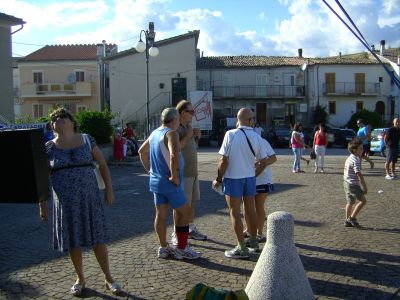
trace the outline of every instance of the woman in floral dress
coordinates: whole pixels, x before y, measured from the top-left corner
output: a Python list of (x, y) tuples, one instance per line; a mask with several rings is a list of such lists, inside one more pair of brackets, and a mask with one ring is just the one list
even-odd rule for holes
[[(77, 279), (70, 290), (73, 295), (80, 296), (85, 286), (85, 280), (82, 261), (82, 247), (92, 247), (99, 264), (104, 274), (106, 287), (114, 293), (120, 293), (120, 288), (110, 274), (107, 248), (105, 244), (107, 240), (106, 231), (106, 225), (104, 213), (104, 205), (94, 172), (94, 159), (99, 165), (99, 169), (105, 183), (105, 201), (107, 205), (112, 205), (114, 198), (110, 174), (105, 160), (94, 139), (88, 135), (91, 145), (86, 144), (84, 136), (78, 133), (76, 123), (72, 115), (63, 108), (59, 108), (51, 114), (51, 124), (57, 137), (46, 143), (46, 150), (50, 166), (50, 176), (53, 200), (53, 216), (54, 248), (61, 251), (69, 251), (70, 257), (77, 274)], [(40, 202), (40, 215), (43, 221), (48, 219), (48, 212), (46, 202)]]

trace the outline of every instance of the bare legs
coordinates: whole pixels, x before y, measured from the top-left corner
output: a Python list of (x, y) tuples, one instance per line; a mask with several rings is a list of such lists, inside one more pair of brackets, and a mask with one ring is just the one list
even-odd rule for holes
[(353, 205), (348, 203), (345, 208), (346, 220), (350, 217), (352, 218), (356, 218), (361, 209), (365, 206), (366, 202), (366, 199), (364, 195), (363, 194), (356, 205), (355, 206), (353, 211)]
[[(105, 244), (98, 244), (92, 247), (100, 267), (102, 269), (105, 279), (112, 284), (113, 280), (109, 268), (108, 252)], [(85, 281), (83, 270), (82, 254), (82, 250), (79, 248), (72, 248), (69, 250), (70, 258), (74, 266), (77, 277), (77, 283), (84, 285)]]
[[(255, 196), (255, 207), (257, 219), (257, 232), (258, 236), (263, 234), (263, 229), (265, 221), (265, 210), (264, 206), (267, 195), (266, 193), (260, 193)], [(246, 224), (246, 231), (249, 226), (249, 217), (244, 208), (244, 213)]]
[[(231, 224), (233, 228), (237, 238), (239, 244), (244, 244), (243, 228), (243, 224), (241, 218), (240, 210), (241, 198), (232, 197), (227, 195), (225, 195), (226, 200), (230, 213)], [(243, 196), (244, 206), (245, 210), (248, 222), (248, 226), (249, 232), (251, 236), (256, 236), (257, 228), (257, 216), (255, 208), (254, 200), (254, 196)]]

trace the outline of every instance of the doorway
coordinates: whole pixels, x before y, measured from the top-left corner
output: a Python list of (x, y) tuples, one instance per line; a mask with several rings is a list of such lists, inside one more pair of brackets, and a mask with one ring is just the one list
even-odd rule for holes
[(295, 122), (296, 106), (296, 104), (292, 103), (287, 103), (289, 104), (285, 104), (285, 121), (286, 123), (292, 125), (290, 126), (294, 126)]
[(187, 95), (186, 78), (172, 78), (172, 106), (174, 107), (183, 99), (187, 99)]
[(256, 103), (256, 123), (258, 123), (261, 127), (266, 128), (267, 124), (267, 112), (266, 103)]

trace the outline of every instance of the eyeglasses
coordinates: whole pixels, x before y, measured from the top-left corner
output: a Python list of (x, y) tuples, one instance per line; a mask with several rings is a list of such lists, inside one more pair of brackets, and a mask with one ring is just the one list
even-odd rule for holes
[(53, 116), (51, 119), (52, 122), (55, 122), (59, 119), (70, 119), (70, 116), (67, 114), (58, 114), (60, 115)]
[(195, 113), (195, 111), (193, 110), (183, 110), (186, 112), (192, 115), (196, 114)]

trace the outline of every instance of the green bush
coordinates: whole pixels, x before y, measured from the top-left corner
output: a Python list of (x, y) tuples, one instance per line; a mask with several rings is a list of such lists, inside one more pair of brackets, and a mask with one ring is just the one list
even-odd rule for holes
[(363, 119), (365, 124), (371, 125), (371, 129), (384, 127), (383, 126), (383, 124), (381, 116), (376, 112), (368, 111), (370, 110), (363, 109), (358, 112), (353, 114), (347, 124), (347, 127), (355, 130), (356, 131), (358, 130), (357, 121), (359, 119)]
[(98, 144), (106, 144), (111, 142), (111, 137), (113, 134), (113, 128), (111, 125), (111, 121), (114, 116), (110, 111), (106, 110), (102, 111), (104, 112), (86, 111), (88, 110), (77, 113), (75, 116), (77, 122), (79, 126), (79, 131), (85, 133), (89, 134), (94, 137)]
[(323, 107), (319, 105), (318, 104), (315, 108), (313, 115), (313, 124), (327, 124), (328, 122), (329, 117), (327, 112), (326, 111), (326, 107)]

